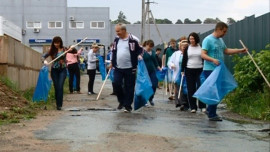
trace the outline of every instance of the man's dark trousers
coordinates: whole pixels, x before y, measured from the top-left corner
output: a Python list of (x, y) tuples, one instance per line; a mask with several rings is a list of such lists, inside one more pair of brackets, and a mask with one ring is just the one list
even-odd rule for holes
[(116, 94), (120, 105), (121, 105), (127, 109), (132, 110), (132, 108), (131, 106), (133, 102), (134, 94), (135, 83), (136, 71), (131, 68), (127, 69), (123, 69), (115, 68), (114, 75), (114, 83), (113, 83), (115, 91)]

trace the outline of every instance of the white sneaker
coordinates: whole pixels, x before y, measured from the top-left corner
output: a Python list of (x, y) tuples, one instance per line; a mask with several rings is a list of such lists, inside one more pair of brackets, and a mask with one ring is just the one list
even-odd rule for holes
[(197, 110), (193, 109), (192, 108), (191, 113), (196, 113), (196, 111)]
[(206, 108), (202, 108), (202, 112), (205, 113), (206, 113)]

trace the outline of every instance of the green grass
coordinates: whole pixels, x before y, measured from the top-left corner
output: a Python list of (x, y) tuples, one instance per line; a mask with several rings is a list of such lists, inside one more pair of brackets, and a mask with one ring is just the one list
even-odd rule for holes
[(237, 94), (233, 93), (226, 98), (225, 101), (227, 104), (230, 110), (232, 110), (232, 111), (249, 117), (255, 119), (261, 120), (265, 120), (270, 121), (270, 91), (265, 90), (265, 92), (257, 92), (246, 94)]
[(25, 106), (27, 107), (12, 107), (9, 111), (5, 111), (0, 113), (0, 125), (12, 123), (19, 123), (21, 119), (27, 120), (35, 118), (36, 114), (37, 114), (37, 110), (30, 106)]
[(17, 92), (18, 94), (19, 90), (17, 86), (18, 86), (18, 85), (10, 80), (6, 77), (0, 76), (0, 81), (8, 87), (15, 92)]
[[(35, 118), (39, 111), (44, 110), (51, 110), (56, 109), (55, 100), (55, 94), (54, 87), (52, 86), (49, 92), (48, 97), (48, 101), (44, 102), (45, 101), (36, 102), (32, 102), (33, 92), (34, 94), (34, 88), (31, 88), (25, 91), (20, 91), (17, 86), (16, 84), (15, 84), (7, 78), (3, 77), (0, 77), (0, 81), (12, 90), (20, 95), (25, 98), (28, 102), (24, 107), (17, 107), (15, 106), (6, 111), (0, 112), (0, 126), (3, 125), (13, 123), (19, 123), (21, 119), (22, 120), (27, 120)], [(68, 79), (66, 79), (64, 86), (64, 93), (65, 95), (68, 91)]]

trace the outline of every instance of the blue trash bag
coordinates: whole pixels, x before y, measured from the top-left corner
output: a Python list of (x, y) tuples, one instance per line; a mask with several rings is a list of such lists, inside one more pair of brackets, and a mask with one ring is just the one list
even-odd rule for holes
[(183, 94), (187, 95), (188, 93), (187, 84), (185, 75), (183, 79), (182, 90)]
[(112, 68), (109, 74), (109, 77), (112, 82), (114, 82), (114, 69)]
[(167, 68), (162, 68), (162, 70), (161, 71), (157, 70), (156, 72), (156, 76), (159, 82), (160, 82), (164, 81), (166, 74), (168, 70)]
[(139, 60), (138, 62), (138, 66), (136, 82), (135, 89), (134, 110), (136, 110), (140, 108), (146, 104), (148, 100), (153, 94), (152, 84), (146, 68), (145, 64), (143, 60)]
[(37, 102), (42, 101), (47, 101), (48, 97), (48, 94), (51, 87), (51, 83), (52, 83), (50, 79), (49, 81), (49, 71), (47, 66), (43, 66), (40, 71), (37, 83), (32, 100)]
[(141, 96), (139, 96), (135, 95), (134, 98), (134, 110), (136, 110), (140, 109), (140, 108), (145, 106), (147, 104), (147, 100), (146, 100)]
[(226, 95), (237, 87), (237, 82), (235, 81), (233, 76), (222, 61), (218, 61), (220, 62), (220, 65), (215, 68), (214, 70), (204, 82), (200, 87), (194, 94), (193, 97), (197, 98), (207, 105), (215, 105), (220, 103), (221, 101)]
[(106, 77), (106, 70), (103, 57), (102, 56), (98, 56), (99, 62), (99, 70), (101, 74), (102, 78), (102, 81), (104, 81)]
[[(187, 85), (186, 78), (184, 75), (182, 85), (182, 90), (183, 94), (185, 94), (186, 96), (187, 92)], [(182, 76), (181, 73), (181, 71), (179, 71), (176, 77), (175, 82), (177, 85), (180, 85)]]
[[(182, 76), (181, 71), (181, 69), (177, 74), (175, 79), (175, 83), (178, 85), (180, 85)], [(184, 77), (185, 77), (185, 76), (184, 75)]]
[(205, 77), (204, 71), (203, 71), (200, 76), (200, 83), (203, 84), (206, 78)]

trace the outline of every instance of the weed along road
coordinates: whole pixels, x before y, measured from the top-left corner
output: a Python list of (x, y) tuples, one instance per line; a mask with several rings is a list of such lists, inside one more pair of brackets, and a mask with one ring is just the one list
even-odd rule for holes
[[(219, 108), (219, 112), (226, 118), (221, 122), (210, 122), (204, 113), (198, 112), (195, 114), (186, 111), (182, 112), (177, 109), (172, 101), (168, 101), (168, 97), (159, 88), (154, 99), (155, 107), (144, 107), (136, 111), (129, 113), (125, 113), (116, 109), (118, 104), (115, 96), (109, 95), (112, 91), (110, 79), (108, 80), (98, 101), (95, 100), (97, 95), (87, 95), (86, 91), (88, 80), (87, 75), (82, 75), (81, 88), (82, 94), (67, 94), (64, 98), (64, 105), (62, 111), (49, 111), (45, 114), (39, 115), (36, 119), (24, 122), (23, 125), (18, 124), (12, 127), (15, 129), (0, 136), (1, 146), (0, 151), (22, 151), (33, 152), (37, 151), (41, 152), (50, 151), (93, 152), (182, 152), (180, 151), (193, 152), (269, 152), (269, 144), (270, 140), (269, 123), (256, 121), (252, 122), (240, 121), (231, 121), (238, 117), (225, 110), (224, 105)], [(100, 75), (97, 75), (94, 92), (98, 92), (102, 84)], [(14, 141), (12, 146), (12, 142), (1, 142), (5, 140), (8, 141)], [(27, 131), (26, 135), (22, 134)]]

